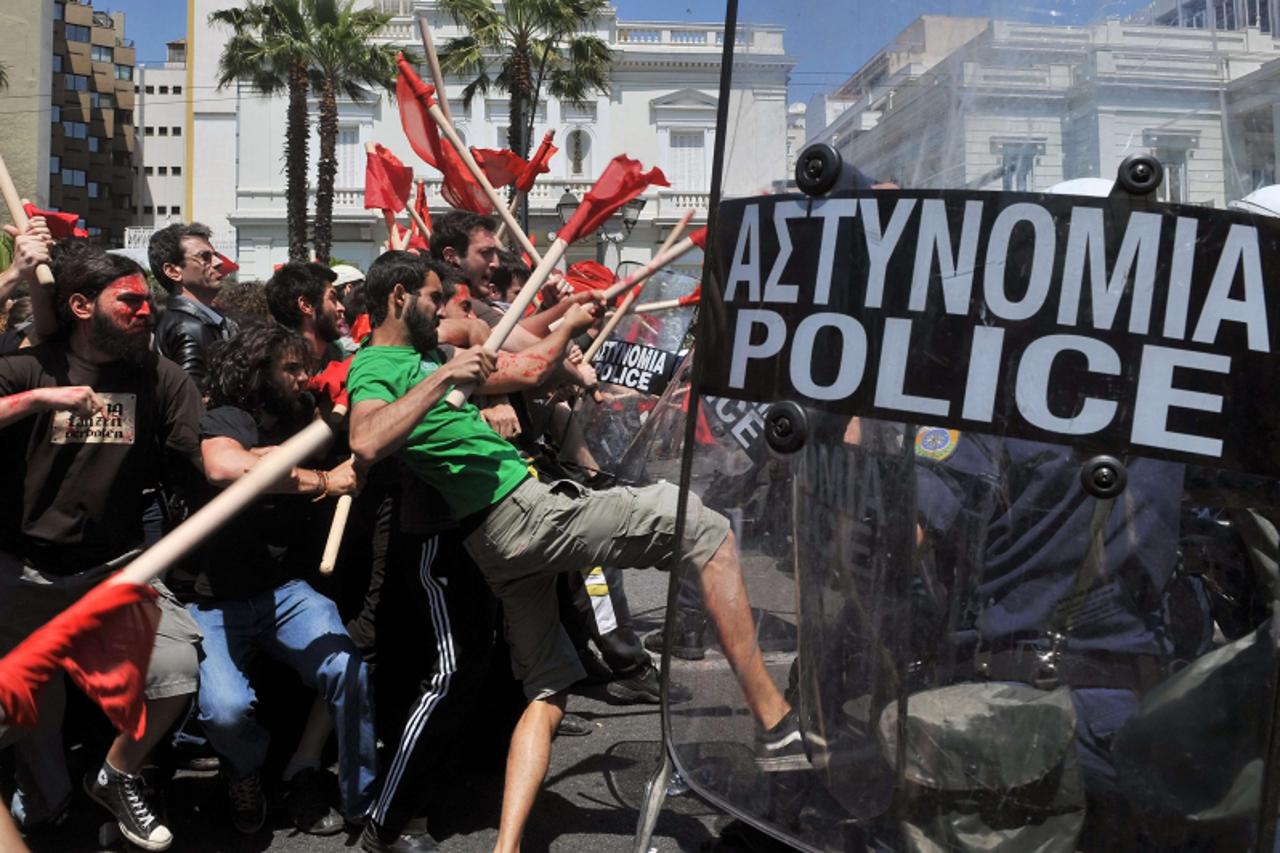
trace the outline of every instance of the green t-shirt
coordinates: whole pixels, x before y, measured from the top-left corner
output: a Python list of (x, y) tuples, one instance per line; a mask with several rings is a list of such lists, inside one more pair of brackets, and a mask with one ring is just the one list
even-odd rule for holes
[[(441, 399), (413, 429), (398, 455), (416, 476), (437, 490), (447, 502), (455, 518), (459, 519), (497, 503), (529, 476), (528, 467), (514, 447), (495, 433), (484, 421), (476, 407), (469, 403), (456, 411)], [(411, 346), (367, 346), (357, 352), (348, 374), (347, 385), (352, 405), (371, 399), (394, 403), (439, 367), (446, 360), (438, 349), (424, 357)]]

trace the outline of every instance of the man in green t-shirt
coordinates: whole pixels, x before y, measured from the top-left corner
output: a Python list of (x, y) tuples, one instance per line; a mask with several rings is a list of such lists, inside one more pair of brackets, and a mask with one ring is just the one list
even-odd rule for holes
[[(670, 484), (590, 491), (571, 481), (539, 482), (513, 447), (490, 429), (470, 403), (456, 410), (442, 400), (454, 385), (480, 385), (498, 362), (480, 348), (461, 351), (447, 361), (436, 344), (436, 316), (454, 274), (437, 262), (393, 251), (380, 256), (369, 269), (366, 280), (373, 343), (356, 355), (347, 381), (352, 403), (351, 448), (366, 466), (393, 454), (444, 498), (461, 529), (465, 547), (504, 606), (513, 667), (530, 702), (513, 735), (496, 851), (515, 851), (549, 760), (550, 742), (565, 708), (565, 690), (584, 676), (579, 657), (559, 621), (555, 575), (593, 564), (624, 568), (667, 565), (678, 549), (686, 570), (698, 572), (708, 610), (728, 660), (758, 723), (757, 762), (763, 770), (786, 770), (808, 765), (796, 716), (764, 668), (734, 542), (727, 520), (688, 495), (683, 544), (675, 541), (678, 489)], [(564, 327), (582, 328), (591, 316), (578, 305), (567, 313)]]

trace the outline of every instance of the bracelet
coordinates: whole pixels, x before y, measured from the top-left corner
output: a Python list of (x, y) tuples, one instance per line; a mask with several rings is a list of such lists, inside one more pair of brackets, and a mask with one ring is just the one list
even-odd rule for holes
[(312, 502), (318, 502), (328, 497), (328, 480), (327, 473), (321, 470), (316, 470), (314, 473), (319, 477), (319, 489)]

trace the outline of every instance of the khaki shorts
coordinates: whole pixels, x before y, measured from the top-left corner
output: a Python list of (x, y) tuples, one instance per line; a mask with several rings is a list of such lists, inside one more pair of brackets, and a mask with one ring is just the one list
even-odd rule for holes
[[(548, 698), (586, 676), (574, 647), (559, 621), (556, 575), (598, 565), (620, 568), (667, 568), (676, 556), (675, 530), (680, 489), (666, 482), (640, 488), (621, 487), (595, 492), (567, 479), (546, 483), (530, 478), (493, 508), (485, 520), (463, 543), (503, 606), (514, 672), (529, 699)], [(729, 534), (729, 523), (723, 516), (705, 508), (696, 495), (689, 495), (680, 560), (683, 571), (700, 572)]]
[[(0, 655), (7, 653), (37, 628), (78, 600), (90, 589), (115, 570), (107, 567), (95, 567), (68, 577), (44, 573), (11, 554), (0, 552)], [(161, 614), (148, 671), (145, 695), (149, 700), (195, 693), (198, 686), (198, 659), (196, 645), (201, 638), (198, 627), (169, 590), (158, 580), (151, 583), (160, 594), (156, 601)]]

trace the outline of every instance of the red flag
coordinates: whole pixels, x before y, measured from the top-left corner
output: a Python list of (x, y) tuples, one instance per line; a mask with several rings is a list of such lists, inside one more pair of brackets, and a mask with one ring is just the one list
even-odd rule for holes
[(605, 290), (617, 281), (615, 274), (605, 266), (595, 261), (587, 260), (575, 263), (566, 270), (565, 279), (572, 287), (575, 292), (581, 292), (595, 290)]
[(412, 185), (413, 172), (411, 167), (407, 167), (391, 152), (380, 144), (374, 144), (374, 150), (368, 153), (366, 165), (364, 208), (391, 210), (396, 213), (404, 210)]
[(552, 144), (553, 132), (546, 132), (539, 147), (515, 181), (515, 185), (518, 191), (528, 193), (531, 189), (538, 175), (550, 172), (549, 160), (559, 150)]
[(239, 265), (226, 256), (216, 251), (215, 254), (220, 263), (219, 270), (223, 276), (229, 275), (236, 272), (240, 269)]
[(334, 406), (340, 405), (349, 408), (350, 404), (346, 386), (348, 374), (354, 355), (344, 360), (338, 361), (332, 361), (320, 372), (310, 377), (307, 384), (308, 390), (316, 394), (322, 394), (328, 398)]
[(473, 156), (489, 181), (494, 188), (504, 187), (514, 182), (530, 166), (527, 162), (512, 151), (504, 149), (479, 149), (474, 147), (470, 149)]
[(415, 211), (429, 230), (434, 230), (428, 205), (424, 182), (419, 182), (417, 188), (417, 192), (414, 204)]
[(424, 253), (428, 252), (430, 248), (428, 239), (423, 235), (415, 222), (411, 224), (409, 241), (406, 247), (406, 251), (416, 251), (420, 253)]
[(682, 306), (697, 304), (700, 300), (701, 283), (699, 281), (694, 290), (690, 293), (684, 296), (678, 297), (678, 304)]
[(77, 213), (47, 211), (37, 208), (29, 202), (24, 204), (24, 211), (28, 218), (37, 217), (44, 217), (48, 227), (54, 239), (59, 240), (71, 237), (85, 238), (89, 236), (87, 230), (77, 227), (80, 217)]
[(639, 162), (624, 155), (620, 155), (612, 159), (593, 187), (586, 193), (573, 217), (557, 234), (557, 238), (570, 243), (581, 237), (594, 233), (614, 212), (652, 185), (671, 186), (657, 166), (643, 173)]
[(688, 235), (688, 238), (697, 246), (705, 251), (707, 236), (707, 227), (703, 226)]
[(361, 313), (350, 326), (350, 336), (355, 342), (360, 342), (366, 337), (371, 334), (371, 322), (367, 313)]
[(405, 133), (416, 154), (426, 162), (441, 171), (444, 177), (443, 196), (450, 205), (478, 213), (489, 214), (493, 210), (488, 198), (451, 145), (440, 138), (439, 130), (427, 111), (434, 103), (434, 88), (422, 81), (401, 53), (398, 59), (397, 100)]
[(0, 660), (0, 707), (4, 708), (5, 722), (27, 727), (36, 724), (38, 693), (61, 666), (74, 682), (101, 707), (116, 728), (138, 740), (145, 731), (144, 686), (160, 612), (153, 602), (157, 592), (148, 585), (103, 583), (33, 633)]

